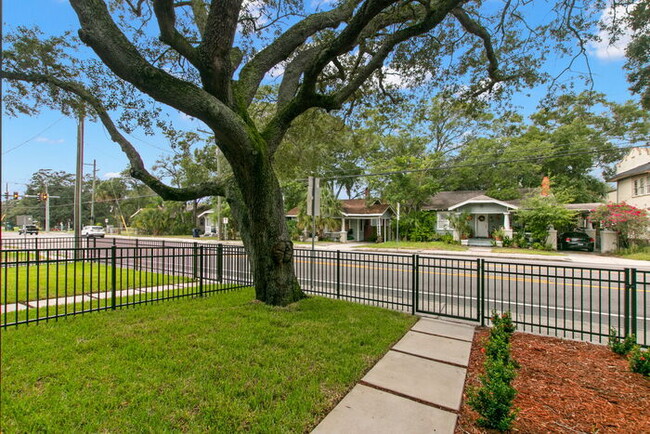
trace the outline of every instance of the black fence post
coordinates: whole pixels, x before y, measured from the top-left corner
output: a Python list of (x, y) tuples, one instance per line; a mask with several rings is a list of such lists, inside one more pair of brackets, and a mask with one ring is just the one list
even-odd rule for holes
[(638, 342), (637, 331), (637, 323), (636, 319), (637, 313), (637, 293), (636, 289), (637, 283), (637, 271), (635, 267), (630, 270), (630, 313), (629, 317), (630, 321), (630, 329), (631, 333), (635, 338), (635, 342)]
[(117, 287), (116, 278), (117, 265), (116, 256), (116, 247), (114, 244), (111, 248), (111, 309), (114, 310), (116, 309), (116, 285)]
[(221, 283), (222, 283), (223, 275), (223, 245), (218, 243), (217, 248), (217, 280)]
[(419, 258), (417, 254), (413, 254), (412, 257), (413, 264), (412, 285), (412, 314), (415, 315), (417, 310), (418, 301), (419, 283)]
[(193, 246), (192, 266), (193, 272), (193, 279), (197, 280), (198, 274), (198, 269), (197, 271), (198, 265), (198, 243), (194, 241)]
[(629, 268), (625, 268), (624, 273), (624, 337), (627, 337), (629, 335), (630, 311), (630, 299), (631, 277), (631, 271)]
[(476, 305), (476, 310), (478, 314), (478, 319), (481, 323), (481, 327), (485, 326), (485, 318), (484, 320), (485, 312), (484, 313), (485, 306), (483, 303), (483, 297), (486, 295), (483, 291), (483, 259), (479, 258), (476, 258), (476, 290), (477, 294), (476, 299), (477, 307)]
[(203, 286), (203, 271), (204, 251), (204, 247), (202, 244), (199, 248), (199, 296), (203, 296), (204, 289)]
[(336, 250), (336, 292), (337, 300), (341, 298), (340, 290), (341, 276), (341, 265), (340, 250)]

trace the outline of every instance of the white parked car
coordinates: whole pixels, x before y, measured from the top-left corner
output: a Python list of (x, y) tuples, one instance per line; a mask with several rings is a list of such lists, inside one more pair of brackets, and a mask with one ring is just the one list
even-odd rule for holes
[(90, 238), (93, 237), (99, 237), (103, 238), (105, 235), (105, 231), (103, 227), (101, 226), (84, 226), (81, 232), (81, 236)]

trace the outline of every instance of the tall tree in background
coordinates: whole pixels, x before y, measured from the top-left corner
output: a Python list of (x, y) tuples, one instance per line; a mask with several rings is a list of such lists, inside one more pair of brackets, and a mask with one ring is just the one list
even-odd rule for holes
[(600, 179), (598, 170), (607, 177), (611, 164), (619, 160), (625, 152), (620, 146), (647, 145), (650, 131), (650, 113), (632, 103), (618, 104), (607, 101), (601, 93), (586, 92), (579, 94), (564, 94), (546, 103), (551, 108), (544, 108), (532, 115), (530, 123), (526, 124), (520, 120), (516, 126), (504, 125), (503, 133), (491, 138), (482, 138), (471, 141), (451, 160), (447, 189), (488, 189), (490, 195), (503, 199), (517, 198), (517, 189), (538, 187), (543, 176), (552, 177), (554, 190), (563, 192), (573, 202), (597, 202), (602, 200), (608, 186)]
[[(544, 54), (550, 50), (568, 53), (575, 48), (574, 37), (583, 45), (591, 39), (601, 3), (594, 5), (572, 0), (548, 2), (548, 7), (527, 2), (467, 2), (463, 0), (345, 0), (321, 4), (315, 11), (309, 2), (246, 2), (239, 0), (194, 0), (110, 1), (110, 7), (102, 0), (70, 0), (80, 22), (79, 39), (93, 50), (102, 62), (82, 62), (69, 52), (74, 46), (67, 37), (42, 40), (36, 32), (21, 31), (9, 38), (2, 76), (15, 84), (6, 101), (16, 110), (34, 110), (23, 98), (33, 84), (32, 101), (73, 112), (83, 110), (99, 119), (129, 158), (132, 176), (143, 181), (165, 199), (183, 201), (209, 196), (225, 195), (238, 222), (244, 244), (250, 256), (257, 298), (271, 304), (287, 304), (304, 296), (293, 271), (293, 251), (284, 219), (281, 189), (273, 166), (279, 147), (294, 120), (311, 109), (339, 110), (348, 102), (376, 92), (391, 92), (391, 77), (401, 78), (400, 86), (426, 85), (433, 89), (449, 89), (460, 98), (471, 98), (490, 91), (493, 97), (537, 82)], [(135, 123), (149, 129), (155, 126), (161, 104), (150, 104), (152, 99), (197, 119), (213, 132), (217, 143), (231, 167), (233, 176), (186, 187), (168, 186), (152, 175), (122, 131)], [(255, 123), (249, 110), (266, 75), (282, 69), (281, 82), (273, 96), (274, 114), (263, 123)], [(119, 105), (125, 107), (117, 124), (109, 114)]]
[[(650, 0), (637, 0), (633, 1), (624, 1), (620, 3), (631, 10), (629, 14), (626, 18), (628, 24), (632, 31), (632, 37), (630, 42), (626, 48), (626, 55), (628, 59), (625, 67), (628, 71), (628, 79), (632, 85), (630, 89), (635, 93), (641, 95), (641, 104), (645, 109), (650, 110)], [(617, 27), (614, 25), (614, 34), (616, 34)], [(616, 5), (620, 2), (617, 1), (612, 4)]]

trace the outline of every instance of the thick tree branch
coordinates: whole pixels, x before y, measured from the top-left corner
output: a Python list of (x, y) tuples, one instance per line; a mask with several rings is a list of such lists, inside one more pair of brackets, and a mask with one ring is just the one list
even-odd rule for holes
[[(339, 109), (343, 104), (376, 71), (382, 67), (387, 57), (398, 44), (416, 36), (426, 33), (437, 26), (458, 4), (461, 0), (443, 0), (438, 3), (435, 8), (428, 8), (423, 16), (414, 24), (388, 36), (373, 56), (364, 66), (359, 68), (355, 75), (349, 79), (348, 83), (337, 91), (329, 95), (319, 95), (314, 91), (313, 86), (303, 84), (297, 96), (283, 106), (278, 113), (269, 123), (262, 134), (267, 141), (271, 153), (275, 152), (286, 130), (294, 119), (308, 109), (314, 107), (319, 107), (328, 110)], [(313, 61), (311, 68), (323, 61), (328, 51), (330, 55), (337, 52), (330, 47), (319, 51), (315, 54), (305, 55)], [(355, 43), (347, 38), (358, 38), (360, 34), (364, 34), (362, 29), (357, 32), (351, 32), (334, 46), (351, 48), (347, 45)], [(296, 71), (291, 71), (292, 76), (288, 78), (295, 81)], [(309, 72), (305, 72), (305, 75), (315, 73), (314, 68)], [(376, 29), (380, 26), (376, 22), (372, 28)], [(305, 83), (309, 78), (304, 78)]]
[(202, 121), (213, 130), (225, 156), (231, 161), (238, 155), (257, 151), (250, 141), (246, 125), (229, 107), (208, 93), (192, 84), (176, 78), (161, 69), (154, 67), (144, 59), (112, 20), (105, 3), (101, 0), (71, 0), (71, 4), (78, 16), (81, 26), (79, 33), (81, 40), (92, 48), (106, 65), (118, 76), (153, 98)]
[(234, 43), (242, 0), (213, 0), (211, 4), (204, 30), (202, 43), (198, 47), (201, 64), (200, 72), (204, 88), (227, 105), (232, 107), (231, 82), (234, 70), (231, 60), (231, 52)]
[(130, 170), (131, 176), (142, 181), (165, 200), (185, 201), (202, 198), (208, 196), (224, 196), (226, 192), (224, 184), (216, 181), (202, 183), (191, 187), (183, 188), (170, 187), (151, 174), (146, 168), (139, 154), (133, 145), (121, 134), (101, 101), (97, 98), (84, 86), (78, 82), (62, 80), (52, 76), (41, 74), (11, 71), (4, 71), (0, 73), (3, 79), (23, 81), (38, 84), (54, 86), (75, 95), (93, 109), (108, 132), (112, 140), (119, 145), (129, 160), (131, 166)]
[(189, 61), (193, 65), (198, 68), (199, 66), (197, 51), (184, 36), (179, 33), (175, 27), (176, 23), (175, 6), (172, 0), (154, 0), (153, 6), (160, 30), (160, 40), (168, 45)]
[(362, 0), (348, 0), (336, 8), (329, 11), (313, 14), (294, 25), (273, 42), (254, 56), (242, 69), (237, 87), (242, 99), (241, 104), (248, 106), (251, 102), (265, 74), (278, 64), (290, 57), (293, 52), (318, 32), (328, 28), (334, 28), (351, 17), (355, 8)]
[(484, 92), (492, 90), (497, 83), (512, 80), (518, 77), (516, 74), (506, 75), (502, 74), (499, 68), (499, 62), (495, 53), (490, 34), (484, 27), (470, 17), (465, 10), (461, 8), (457, 8), (452, 11), (453, 14), (466, 31), (480, 38), (483, 42), (485, 52), (488, 62), (487, 72), (488, 72), (489, 81), (481, 87), (474, 95), (478, 95)]

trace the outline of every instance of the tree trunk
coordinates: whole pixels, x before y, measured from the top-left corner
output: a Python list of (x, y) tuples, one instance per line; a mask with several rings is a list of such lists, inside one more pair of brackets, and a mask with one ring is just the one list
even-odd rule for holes
[(245, 173), (237, 174), (238, 168), (233, 167), (238, 192), (229, 194), (227, 198), (234, 216), (238, 222), (244, 245), (250, 259), (257, 299), (267, 304), (284, 306), (299, 300), (305, 297), (295, 275), (293, 263), (293, 244), (290, 239), (287, 229), (281, 190), (270, 162), (261, 157), (256, 159), (253, 170), (248, 166)]

